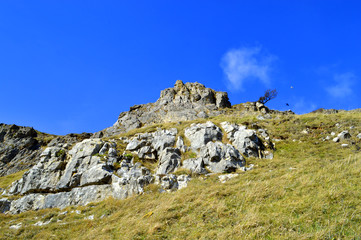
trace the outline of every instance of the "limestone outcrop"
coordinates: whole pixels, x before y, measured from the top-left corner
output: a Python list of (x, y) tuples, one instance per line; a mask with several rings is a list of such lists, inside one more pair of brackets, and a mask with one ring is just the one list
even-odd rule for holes
[[(90, 202), (102, 200), (110, 196), (117, 198), (125, 198), (133, 194), (138, 194), (142, 192), (145, 185), (151, 183), (153, 178), (149, 170), (137, 164), (133, 164), (132, 159), (128, 159), (121, 156), (117, 156), (115, 143), (104, 141), (100, 139), (87, 139), (78, 143), (70, 150), (58, 147), (47, 147), (41, 154), (40, 160), (37, 164), (24, 174), (20, 180), (14, 182), (8, 192), (8, 194), (15, 195), (24, 195), (24, 197), (11, 202), (10, 213), (17, 213), (29, 210), (36, 210), (46, 208), (57, 207), (62, 208), (71, 205), (84, 205)], [(117, 170), (114, 163), (118, 163), (120, 167)]]
[(157, 159), (160, 155), (163, 150), (168, 147), (173, 147), (176, 142), (177, 129), (173, 128), (168, 130), (164, 130), (158, 129), (156, 132), (139, 134), (129, 140), (126, 150), (130, 151), (138, 155), (142, 159)]
[(192, 120), (199, 118), (205, 118), (218, 115), (222, 113), (224, 108), (230, 108), (231, 106), (226, 92), (218, 92), (206, 87), (199, 83), (184, 83), (180, 80), (177, 80), (173, 88), (169, 88), (161, 91), (160, 98), (154, 103), (132, 106), (129, 111), (121, 113), (113, 126), (95, 134), (95, 137), (111, 136), (150, 124), (165, 122), (170, 122)]
[(41, 152), (41, 143), (37, 140), (38, 134), (33, 128), (27, 127), (22, 127), (15, 125), (8, 125), (1, 123), (0, 126), (0, 176), (11, 174), (28, 168), (35, 164), (37, 159)]
[[(52, 136), (46, 142), (39, 142), (38, 132), (31, 128), (0, 124), (0, 164), (7, 164), (20, 161), (25, 155), (31, 164), (26, 166), (29, 170), (24, 173), (22, 178), (12, 183), (10, 187), (3, 191), (3, 197), (16, 195), (15, 200), (0, 199), (0, 212), (19, 213), (30, 210), (37, 210), (47, 208), (62, 208), (72, 205), (83, 205), (110, 197), (121, 199), (145, 192), (145, 187), (150, 184), (157, 184), (161, 192), (173, 191), (187, 186), (193, 174), (231, 173), (238, 170), (247, 171), (253, 167), (246, 168), (246, 157), (272, 158), (272, 154), (266, 148), (272, 149), (272, 142), (266, 130), (262, 129), (254, 130), (240, 125), (223, 122), (217, 126), (216, 122), (194, 123), (186, 127), (179, 124), (175, 128), (154, 130), (120, 138), (114, 135), (150, 124), (207, 118), (221, 114), (231, 106), (226, 93), (212, 90), (199, 83), (185, 83), (177, 81), (174, 87), (163, 90), (159, 99), (154, 103), (132, 106), (128, 112), (121, 113), (114, 126), (94, 134), (70, 134), (63, 136)], [(246, 106), (264, 114), (269, 114), (270, 110), (262, 104), (254, 103)], [(347, 138), (346, 133), (339, 137)], [(112, 136), (109, 138), (101, 138), (104, 136)], [(6, 173), (13, 171), (8, 169)]]

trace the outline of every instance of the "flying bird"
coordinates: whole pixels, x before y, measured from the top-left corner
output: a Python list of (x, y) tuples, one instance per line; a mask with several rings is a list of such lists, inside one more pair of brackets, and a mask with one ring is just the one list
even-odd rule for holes
[(287, 104), (286, 102), (286, 106), (289, 106), (288, 102)]

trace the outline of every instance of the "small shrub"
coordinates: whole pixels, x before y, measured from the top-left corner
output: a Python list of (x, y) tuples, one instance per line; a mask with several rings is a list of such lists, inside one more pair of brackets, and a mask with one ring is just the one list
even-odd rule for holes
[(65, 152), (62, 148), (61, 150), (60, 150), (56, 153), (56, 157), (60, 158), (64, 157), (66, 153)]
[(125, 153), (127, 154), (124, 154), (124, 159), (125, 159), (129, 160), (133, 158), (133, 154), (129, 153)]

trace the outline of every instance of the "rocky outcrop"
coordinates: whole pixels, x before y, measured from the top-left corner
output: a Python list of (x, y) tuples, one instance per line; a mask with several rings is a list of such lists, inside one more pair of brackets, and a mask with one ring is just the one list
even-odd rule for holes
[(217, 92), (199, 83), (184, 83), (179, 79), (175, 84), (173, 88), (169, 88), (161, 91), (160, 97), (156, 102), (142, 105), (136, 105), (130, 108), (129, 112), (124, 112), (120, 114), (117, 121), (113, 126), (95, 134), (94, 137), (110, 136), (114, 135), (147, 125), (163, 122), (170, 122), (192, 120), (199, 118), (205, 118), (218, 115), (222, 113), (222, 109), (231, 107), (228, 97), (227, 92)]
[[(173, 174), (179, 168), (187, 169), (196, 174), (219, 173), (230, 173), (239, 169), (245, 171), (252, 169), (245, 167), (245, 159), (242, 155), (257, 157), (264, 156), (265, 143), (271, 141), (265, 129), (250, 130), (245, 127), (225, 122), (221, 124), (231, 144), (221, 142), (223, 136), (222, 129), (209, 120), (205, 123), (193, 124), (184, 130), (184, 135), (190, 143), (190, 147), (186, 146), (182, 137), (178, 136), (178, 129), (158, 129), (154, 132), (138, 134), (130, 139), (122, 138), (127, 144), (126, 151), (122, 155), (118, 155), (116, 143), (112, 140), (107, 141), (97, 138), (86, 139), (70, 147), (69, 140), (64, 142), (60, 139), (55, 140), (41, 153), (37, 164), (24, 174), (20, 180), (14, 182), (7, 193), (11, 195), (20, 195), (24, 196), (11, 202), (4, 200), (2, 204), (4, 211), (8, 210), (12, 213), (19, 213), (25, 211), (56, 207), (62, 208), (72, 205), (81, 205), (111, 197), (122, 199), (135, 194), (140, 194), (144, 192), (144, 187), (149, 184), (155, 182), (161, 187), (162, 191), (173, 191), (187, 186), (190, 177), (186, 175), (177, 176)], [(148, 169), (142, 166), (140, 162), (135, 163), (130, 152), (138, 155), (140, 161), (158, 161), (158, 165), (153, 173)], [(196, 157), (182, 160), (182, 154), (186, 157), (190, 149)]]
[[(264, 146), (262, 142), (257, 135), (257, 132), (254, 130), (246, 129), (246, 127), (244, 126), (240, 126), (236, 124), (231, 124), (227, 122), (222, 122), (221, 124), (222, 128), (226, 131), (227, 135), (227, 137), (235, 147), (239, 150), (241, 154), (245, 155), (247, 157), (261, 157), (261, 151), (265, 150), (264, 149)], [(267, 132), (263, 132), (264, 135)]]
[(92, 134), (88, 133), (76, 134), (70, 134), (63, 136), (55, 136), (42, 133), (35, 131), (33, 128), (14, 125), (7, 125), (0, 123), (0, 176), (11, 174), (26, 169), (28, 169), (35, 165), (39, 161), (42, 151), (42, 147), (48, 146), (49, 147), (54, 147), (69, 148), (78, 142), (91, 137)]
[(181, 153), (179, 149), (177, 148), (173, 148), (167, 147), (169, 148), (164, 149), (160, 155), (159, 158), (159, 163), (158, 168), (156, 174), (158, 175), (162, 175), (167, 174), (173, 172), (180, 166), (181, 158)]
[(189, 170), (193, 173), (198, 174), (207, 174), (208, 172), (205, 166), (203, 158), (199, 157), (200, 158), (196, 158), (188, 159), (184, 160), (183, 163), (182, 167)]
[(1, 123), (0, 126), (0, 176), (2, 176), (10, 174), (29, 168), (35, 164), (37, 159), (41, 152), (41, 143), (37, 140), (38, 134), (33, 128), (27, 127), (22, 127), (15, 125), (8, 125)]
[(112, 181), (113, 197), (118, 199), (122, 199), (126, 198), (135, 194), (140, 194), (144, 192), (144, 187), (149, 184), (153, 182), (154, 178), (150, 171), (146, 168), (141, 166), (141, 164), (139, 163), (134, 164), (132, 159), (124, 159), (121, 163), (116, 175), (112, 175)]
[(162, 176), (157, 176), (155, 182), (157, 184), (161, 186), (161, 192), (165, 191), (170, 192), (168, 191), (173, 191), (187, 187), (188, 183), (191, 179), (188, 175), (181, 175), (177, 176), (173, 174), (168, 174), (170, 175)]
[[(14, 195), (26, 195), (16, 201), (11, 202), (10, 213), (17, 213), (29, 210), (35, 210), (56, 207), (62, 208), (71, 205), (84, 205), (90, 202), (102, 200), (110, 196), (117, 198), (125, 198), (133, 194), (137, 194), (143, 192), (143, 187), (151, 182), (153, 178), (149, 170), (137, 164), (133, 164), (132, 159), (128, 159), (121, 156), (117, 156), (115, 143), (104, 141), (100, 139), (87, 139), (78, 143), (70, 150), (58, 147), (49, 147), (42, 152), (40, 160), (35, 166), (25, 173), (21, 179), (13, 183), (8, 193)], [(116, 162), (120, 167), (116, 169)]]
[(243, 167), (245, 163), (245, 159), (243, 157), (236, 148), (229, 144), (225, 144), (219, 141), (214, 142), (209, 142), (202, 148), (200, 150), (199, 156), (202, 158), (204, 165), (208, 166), (208, 168), (211, 172), (218, 173), (229, 172), (233, 172), (239, 168)]
[(191, 142), (191, 148), (194, 150), (198, 150), (209, 142), (212, 141), (222, 140), (222, 132), (220, 128), (218, 127), (213, 123), (209, 121), (207, 123), (203, 124), (192, 124), (189, 128), (185, 129), (185, 135)]
[(173, 128), (168, 130), (163, 130), (159, 129), (155, 132), (151, 133), (146, 133), (140, 134), (130, 139), (130, 140), (126, 148), (126, 150), (130, 151), (138, 155), (142, 159), (158, 159), (158, 157), (165, 148), (169, 147), (173, 147), (176, 142), (177, 129)]
[(91, 186), (74, 188), (68, 192), (62, 192), (51, 194), (29, 194), (17, 200), (11, 201), (10, 213), (15, 214), (31, 210), (37, 210), (47, 208), (64, 208), (71, 205), (85, 205), (89, 203), (103, 200), (107, 197), (112, 196), (112, 190), (111, 185), (95, 185)]

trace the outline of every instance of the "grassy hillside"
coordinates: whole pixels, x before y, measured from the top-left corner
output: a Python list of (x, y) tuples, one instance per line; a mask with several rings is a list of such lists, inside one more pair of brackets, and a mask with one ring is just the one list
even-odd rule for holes
[[(361, 130), (361, 112), (344, 112), (330, 115), (317, 114), (277, 116), (270, 120), (259, 121), (253, 117), (219, 116), (212, 119), (216, 124), (225, 120), (245, 124), (251, 127), (266, 128), (275, 142), (276, 148), (274, 159), (248, 159), (248, 163), (256, 164), (252, 171), (245, 172), (223, 184), (218, 181), (218, 174), (207, 177), (194, 177), (187, 188), (171, 193), (159, 193), (156, 186), (151, 185), (147, 189), (148, 193), (123, 200), (110, 199), (83, 207), (71, 207), (63, 210), (50, 209), (13, 215), (0, 215), (0, 239), (182, 239), (359, 239), (361, 235), (361, 190), (360, 186), (361, 172), (361, 140), (355, 137)], [(331, 140), (322, 141), (333, 131), (337, 134), (346, 129), (352, 134), (352, 139), (336, 144)], [(191, 123), (186, 122), (172, 126), (182, 129)], [(33, 226), (39, 221), (43, 222), (50, 221), (46, 226)], [(22, 222), (22, 227), (18, 229), (8, 228)], [(136, 132), (153, 130), (154, 126)], [(349, 147), (341, 147), (341, 143), (348, 143)], [(0, 178), (0, 187), (5, 185)], [(94, 216), (93, 220), (85, 219)]]

